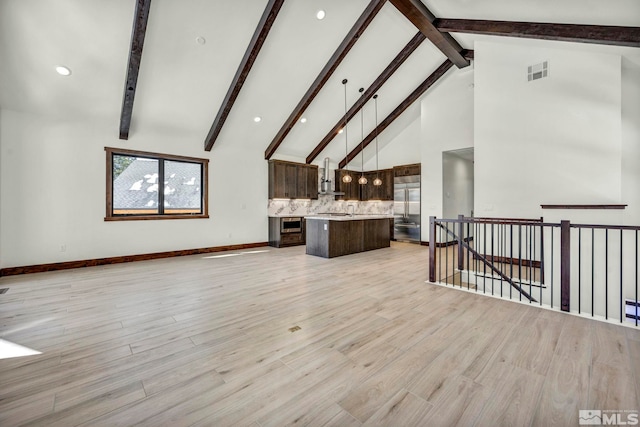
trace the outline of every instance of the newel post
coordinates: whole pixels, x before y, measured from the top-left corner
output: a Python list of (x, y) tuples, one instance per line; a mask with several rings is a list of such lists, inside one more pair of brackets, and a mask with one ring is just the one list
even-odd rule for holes
[(458, 236), (458, 270), (460, 271), (464, 270), (464, 252), (463, 248), (464, 236), (464, 222), (463, 224), (464, 215), (460, 214), (458, 216), (459, 223)]
[(436, 282), (436, 227), (435, 216), (430, 216), (429, 219), (429, 280), (432, 284)]
[(570, 221), (563, 220), (561, 223), (560, 239), (561, 237), (560, 257), (561, 293), (560, 297), (561, 301), (561, 310), (568, 312), (570, 311), (570, 270), (571, 266), (570, 249)]

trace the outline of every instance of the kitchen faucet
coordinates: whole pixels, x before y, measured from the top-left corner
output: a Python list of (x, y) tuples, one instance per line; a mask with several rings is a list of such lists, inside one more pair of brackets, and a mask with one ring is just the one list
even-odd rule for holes
[[(347, 207), (347, 212), (348, 214), (353, 217), (355, 212), (355, 206), (352, 204), (348, 204)], [(349, 213), (349, 208), (351, 208), (351, 212)]]

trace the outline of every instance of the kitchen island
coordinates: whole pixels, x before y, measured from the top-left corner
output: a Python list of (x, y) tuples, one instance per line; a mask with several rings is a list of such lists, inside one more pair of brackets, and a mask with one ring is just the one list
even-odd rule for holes
[(330, 214), (326, 215), (306, 216), (306, 254), (330, 258), (382, 248), (390, 246), (390, 222), (391, 215), (343, 215)]

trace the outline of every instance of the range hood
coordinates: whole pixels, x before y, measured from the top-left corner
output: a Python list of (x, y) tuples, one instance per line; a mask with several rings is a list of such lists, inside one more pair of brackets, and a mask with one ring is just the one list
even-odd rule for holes
[(318, 194), (321, 195), (333, 195), (331, 196), (343, 195), (346, 193), (342, 192), (338, 192), (332, 191), (330, 170), (329, 167), (330, 161), (329, 157), (324, 157), (324, 164), (323, 175), (321, 179), (320, 190)]

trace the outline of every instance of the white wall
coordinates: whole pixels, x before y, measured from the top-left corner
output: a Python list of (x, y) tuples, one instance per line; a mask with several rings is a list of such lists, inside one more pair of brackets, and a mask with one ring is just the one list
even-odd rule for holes
[[(551, 220), (563, 219), (607, 222), (621, 220), (618, 213), (599, 211), (543, 211), (539, 204), (616, 204), (622, 202), (621, 149), (621, 56), (553, 48), (551, 44), (525, 47), (502, 43), (476, 42), (475, 47), (475, 178), (476, 216), (541, 217)], [(549, 78), (527, 82), (527, 67), (543, 61), (549, 61)]]
[(421, 192), (421, 213), (422, 223), (421, 238), (424, 242), (429, 240), (428, 217), (434, 216), (441, 218), (443, 214), (443, 181), (442, 152), (471, 147), (475, 145), (473, 139), (474, 119), (473, 111), (474, 103), (474, 70), (469, 68), (459, 70), (454, 67), (437, 84), (430, 88), (421, 101), (421, 161), (422, 165)]
[[(8, 267), (215, 246), (267, 241), (267, 217), (265, 213), (267, 202), (267, 165), (260, 150), (249, 150), (245, 144), (235, 144), (231, 141), (219, 141), (210, 154), (203, 151), (203, 136), (179, 132), (135, 133), (128, 142), (117, 139), (117, 123), (75, 122), (2, 109), (0, 117), (0, 239), (1, 267)], [(105, 222), (105, 146), (188, 156), (209, 158), (209, 219), (130, 221)], [(67, 248), (61, 253), (62, 244)]]
[[(379, 157), (378, 161), (379, 169), (387, 169), (395, 166), (409, 164), (420, 163), (420, 156), (421, 150), (420, 137), (421, 127), (419, 111), (419, 105), (415, 105), (415, 118), (412, 110), (409, 110), (396, 120), (408, 122), (404, 128), (400, 130), (396, 136), (390, 141), (383, 146), (379, 146)], [(376, 170), (376, 163), (375, 154), (372, 154), (369, 160), (365, 160), (365, 170)], [(375, 142), (373, 142), (366, 148), (375, 147)], [(393, 132), (391, 126), (384, 132)], [(371, 153), (375, 153), (375, 149), (371, 148)], [(406, 113), (407, 117), (403, 117)]]

